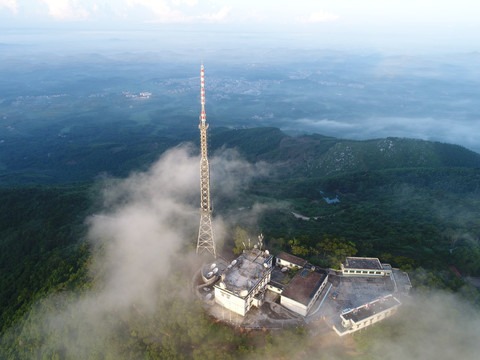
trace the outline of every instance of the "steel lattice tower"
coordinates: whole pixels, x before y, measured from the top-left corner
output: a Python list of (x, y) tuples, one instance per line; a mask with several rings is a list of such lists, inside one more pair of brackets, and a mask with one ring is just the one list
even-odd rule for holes
[(201, 215), (197, 245), (197, 254), (207, 252), (216, 257), (216, 251), (212, 226), (211, 215), (213, 210), (210, 203), (209, 174), (209, 166), (207, 148), (207, 130), (209, 125), (206, 123), (205, 100), (204, 77), (204, 68), (202, 62), (201, 69), (201, 111), (199, 127), (200, 131), (201, 149), (200, 172), (201, 205), (200, 210)]

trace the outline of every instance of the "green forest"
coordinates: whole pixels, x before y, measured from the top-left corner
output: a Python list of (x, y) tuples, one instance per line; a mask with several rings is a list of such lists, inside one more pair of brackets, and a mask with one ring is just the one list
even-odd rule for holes
[[(384, 331), (389, 340), (408, 327), (404, 322), (394, 328), (391, 322), (382, 323), (345, 341), (334, 340), (319, 353), (316, 335), (302, 327), (285, 329), (281, 331), (244, 330), (223, 324), (205, 314), (200, 304), (188, 292), (192, 274), (188, 271), (175, 271), (159, 285), (158, 297), (151, 298), (150, 306), (139, 304), (123, 308), (107, 308), (91, 295), (101, 291), (104, 269), (91, 267), (94, 250), (86, 238), (87, 218), (102, 209), (101, 190), (93, 173), (105, 171), (125, 178), (131, 171), (148, 168), (165, 149), (180, 142), (182, 134), (164, 137), (162, 142), (153, 135), (144, 143), (135, 143), (132, 154), (125, 150), (112, 151), (118, 158), (111, 162), (105, 160), (116, 144), (103, 145), (108, 152), (96, 151), (98, 145), (85, 143), (81, 151), (94, 157), (85, 162), (97, 164), (84, 174), (79, 170), (51, 180), (52, 174), (62, 174), (61, 169), (34, 162), (3, 175), (0, 191), (0, 322), (1, 328), (0, 357), (7, 359), (217, 359), (258, 358), (299, 359), (311, 356), (318, 358), (378, 358), (378, 348), (369, 338)], [(255, 177), (234, 200), (213, 196), (216, 214), (231, 214), (240, 208), (251, 209), (257, 204), (265, 205), (253, 224), (238, 215), (227, 227), (229, 241), (223, 245), (223, 252), (240, 251), (238, 239), (264, 234), (266, 247), (274, 253), (286, 251), (302, 257), (319, 266), (337, 268), (346, 256), (372, 256), (410, 273), (415, 296), (426, 297), (438, 291), (460, 295), (474, 310), (480, 306), (480, 293), (464, 277), (480, 275), (480, 155), (457, 146), (404, 139), (396, 139), (355, 142), (316, 135), (292, 138), (273, 128), (234, 130), (218, 128), (210, 136), (212, 154), (224, 147), (236, 149), (242, 157), (251, 162), (264, 162), (269, 170)], [(89, 301), (103, 310), (100, 318), (86, 319), (82, 309), (73, 305)], [(386, 141), (400, 149), (387, 157), (378, 147)], [(189, 249), (195, 241), (193, 236), (183, 247)], [(73, 339), (87, 339), (82, 347)], [(183, 266), (188, 261), (179, 257), (176, 261)], [(462, 274), (461, 278), (452, 271), (452, 265)], [(351, 154), (349, 162), (345, 160), (347, 147)], [(15, 179), (29, 180), (14, 186)]]

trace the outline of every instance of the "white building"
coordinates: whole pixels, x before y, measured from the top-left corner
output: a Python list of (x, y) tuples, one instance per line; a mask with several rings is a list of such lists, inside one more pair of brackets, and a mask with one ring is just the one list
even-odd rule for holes
[(254, 249), (244, 252), (226, 268), (221, 277), (221, 281), (214, 286), (214, 290), (215, 302), (240, 315), (245, 316), (252, 306), (260, 307), (263, 303), (265, 288), (271, 277), (273, 256), (266, 251), (262, 251), (257, 249)]
[(307, 261), (301, 258), (294, 255), (283, 252), (282, 252), (276, 256), (276, 265), (282, 267), (292, 268), (296, 267), (303, 268), (307, 263)]
[(400, 301), (391, 295), (386, 296), (378, 299), (354, 309), (345, 312), (340, 315), (341, 320), (341, 324), (333, 327), (336, 333), (341, 336), (352, 333), (382, 320), (396, 312), (401, 303)]
[(341, 271), (344, 276), (390, 276), (392, 273), (392, 267), (388, 264), (381, 264), (378, 258), (354, 257), (346, 257), (345, 263), (341, 264)]
[(280, 304), (284, 306), (288, 309), (297, 313), (303, 316), (306, 316), (327, 283), (328, 279), (328, 274), (323, 270), (315, 269), (315, 267), (307, 265), (304, 269), (300, 270), (290, 282), (282, 291), (280, 297)]

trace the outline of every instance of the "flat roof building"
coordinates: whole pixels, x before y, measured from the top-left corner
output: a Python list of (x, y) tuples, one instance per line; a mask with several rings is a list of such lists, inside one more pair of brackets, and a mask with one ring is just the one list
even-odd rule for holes
[(257, 249), (245, 250), (239, 257), (231, 262), (227, 267), (221, 276), (221, 280), (214, 287), (215, 302), (236, 313), (243, 316), (249, 311), (252, 306), (260, 307), (263, 302), (264, 292), (265, 288), (271, 277), (273, 256), (266, 251), (262, 251)]
[(375, 323), (382, 320), (396, 312), (401, 303), (401, 302), (390, 294), (384, 297), (380, 298), (356, 308), (348, 310), (340, 315), (341, 321), (341, 325), (337, 326), (333, 326), (333, 329), (341, 336), (352, 333)]
[(287, 308), (303, 316), (307, 315), (312, 306), (315, 302), (328, 281), (328, 275), (326, 271), (317, 269), (316, 270), (312, 265), (299, 271), (284, 289), (280, 297), (280, 303)]
[(348, 276), (390, 276), (392, 273), (392, 267), (388, 264), (381, 264), (378, 258), (356, 257), (347, 257), (344, 263), (341, 264), (341, 270), (343, 275)]

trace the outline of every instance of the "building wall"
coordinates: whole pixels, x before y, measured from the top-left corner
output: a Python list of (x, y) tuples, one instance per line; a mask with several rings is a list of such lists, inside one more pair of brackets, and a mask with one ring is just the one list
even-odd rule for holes
[(309, 311), (315, 302), (326, 285), (328, 280), (328, 273), (320, 287), (317, 291), (316, 293), (308, 305), (307, 313)]
[(270, 281), (272, 268), (270, 266), (269, 271), (267, 271), (264, 276), (250, 292), (245, 298), (233, 294), (227, 290), (222, 289), (216, 285), (214, 287), (215, 302), (236, 313), (242, 316), (245, 316), (252, 306), (261, 306), (261, 302), (255, 302), (254, 297), (257, 293), (264, 289), (269, 281)]
[(215, 286), (215, 302), (228, 309), (244, 317), (246, 313), (246, 308), (247, 302), (242, 298), (221, 289)]
[(376, 323), (394, 314), (397, 310), (399, 306), (396, 306), (363, 320), (358, 323), (356, 323), (350, 320), (344, 322), (342, 318), (342, 325), (344, 324), (349, 328), (347, 331), (341, 332), (334, 327), (334, 329), (338, 335), (342, 336), (353, 333), (366, 327)]
[(255, 298), (254, 296), (252, 303), (252, 305), (258, 308), (259, 308), (263, 305), (264, 299), (264, 297), (259, 298)]
[(345, 276), (390, 276), (392, 272), (391, 270), (377, 269), (374, 270), (370, 269), (345, 269), (342, 264), (341, 268), (342, 270), (342, 274)]
[(287, 308), (303, 316), (306, 316), (313, 305), (326, 285), (328, 280), (328, 274), (323, 281), (323, 282), (313, 297), (310, 301), (307, 306), (304, 305), (292, 299), (288, 298), (284, 296), (281, 296), (280, 303)]
[(340, 332), (334, 325), (333, 329), (337, 332), (338, 335), (342, 336), (353, 333), (366, 327), (376, 323), (394, 314), (398, 309), (401, 304), (397, 299), (398, 304), (383, 311), (379, 313), (373, 315), (360, 321), (356, 322), (351, 319), (347, 320), (341, 314), (340, 316), (342, 320), (343, 330), (342, 328)]
[(281, 289), (271, 284), (268, 284), (266, 288), (268, 289), (266, 290), (269, 290), (278, 294), (281, 294), (283, 291), (283, 289)]
[(298, 265), (282, 259), (277, 258), (276, 261), (276, 265), (279, 266), (291, 268), (297, 267), (298, 268), (302, 267)]
[(280, 304), (284, 306), (288, 309), (293, 311), (303, 316), (306, 316), (308, 312), (308, 307), (296, 301), (281, 295)]

